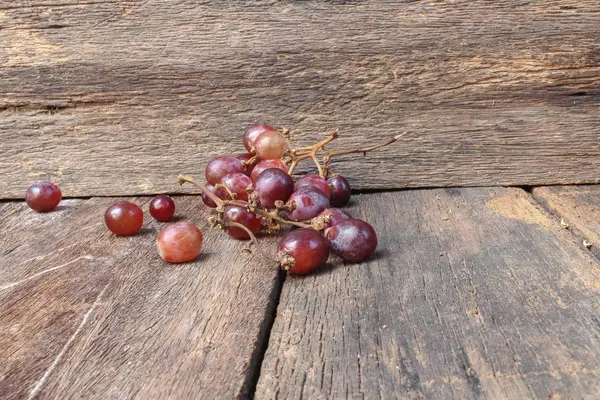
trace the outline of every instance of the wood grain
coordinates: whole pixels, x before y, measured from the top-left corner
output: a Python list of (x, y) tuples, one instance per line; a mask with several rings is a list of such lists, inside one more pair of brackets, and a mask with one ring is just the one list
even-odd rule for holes
[(590, 186), (584, 185), (582, 186), (546, 187), (533, 188), (533, 194), (535, 199), (549, 209), (559, 219), (563, 219), (568, 225), (568, 229), (578, 237), (583, 245), (584, 239), (590, 247), (590, 251), (600, 258), (600, 186)]
[[(181, 399), (246, 397), (253, 387), (281, 280), (277, 268), (241, 253), (243, 243), (231, 240), (222, 233), (208, 230), (199, 197), (176, 197), (178, 214), (199, 225), (205, 234), (204, 252), (196, 262), (178, 265), (167, 264), (159, 260), (154, 242), (158, 230), (162, 225), (148, 218), (142, 231), (130, 238), (118, 238), (109, 233), (103, 223), (103, 212), (113, 199), (107, 198), (65, 201), (58, 212), (37, 215), (21, 203), (0, 203), (2, 220), (0, 268), (0, 399), (43, 398), (142, 398), (176, 398)], [(149, 198), (131, 199), (146, 208)]]
[(241, 151), (241, 128), (259, 120), (293, 129), (293, 140), (303, 145), (315, 140), (318, 134), (337, 128), (341, 129), (340, 148), (381, 141), (406, 130), (410, 134), (390, 147), (358, 160), (333, 163), (334, 170), (346, 175), (357, 189), (479, 185), (532, 185), (598, 181), (600, 117), (597, 111), (600, 101), (600, 8), (595, 1), (408, 1), (296, 2), (282, 1), (228, 2), (166, 1), (0, 0), (0, 147), (0, 197), (21, 198), (29, 182), (52, 176), (69, 196), (139, 194), (185, 191), (174, 183), (179, 172), (201, 175), (206, 162), (215, 155)]
[(595, 398), (600, 391), (600, 265), (549, 215), (533, 202), (530, 195), (519, 189), (494, 188), (407, 191), (357, 196), (351, 214), (373, 222), (381, 242), (373, 260), (356, 266), (335, 262), (320, 274), (305, 278), (286, 279), (257, 388), (256, 399), (339, 398), (516, 399)]

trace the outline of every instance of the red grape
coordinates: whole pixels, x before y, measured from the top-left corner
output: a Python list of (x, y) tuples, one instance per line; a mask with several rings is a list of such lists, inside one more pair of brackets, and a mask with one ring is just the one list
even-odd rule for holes
[(164, 222), (169, 221), (173, 216), (175, 212), (175, 204), (173, 200), (170, 196), (164, 195), (160, 195), (153, 198), (149, 206), (150, 213), (157, 221)]
[(262, 133), (255, 139), (255, 151), (259, 159), (264, 160), (281, 159), (284, 155), (287, 143), (285, 137), (275, 130), (270, 130)]
[(255, 124), (247, 127), (244, 132), (243, 139), (244, 146), (249, 153), (254, 153), (255, 149), (254, 150), (254, 145), (257, 137), (261, 134), (266, 131), (274, 131), (275, 129), (269, 125), (263, 124)]
[(331, 227), (326, 229), (324, 233), (330, 244), (333, 252), (345, 260), (352, 262), (361, 262), (372, 254), (377, 246), (377, 238), (376, 233), (371, 225), (364, 221), (356, 219), (346, 219), (339, 222)]
[(329, 198), (330, 196), (330, 187), (325, 179), (318, 175), (306, 175), (297, 180), (295, 184), (295, 191), (303, 187), (313, 187), (320, 190)]
[[(244, 208), (236, 206), (227, 206), (222, 219), (226, 222), (235, 222), (241, 224), (250, 230), (254, 235), (260, 230), (262, 222), (261, 218)], [(250, 239), (249, 234), (241, 228), (237, 227), (229, 227), (225, 229), (229, 235), (238, 240), (246, 240)]]
[(255, 191), (259, 194), (259, 199), (262, 206), (266, 208), (274, 208), (276, 200), (287, 201), (294, 189), (294, 183), (292, 178), (285, 172), (276, 168), (269, 168), (260, 173), (255, 182), (254, 187)]
[(336, 207), (340, 207), (345, 205), (349, 202), (351, 195), (351, 188), (349, 183), (342, 175), (337, 175), (327, 180), (331, 190), (330, 200), (332, 206)]
[[(249, 164), (242, 164), (245, 166), (245, 171), (246, 175), (250, 176), (255, 166), (260, 162), (257, 158), (253, 163)], [(249, 160), (253, 157), (253, 155), (248, 153), (242, 153), (244, 154), (239, 154), (235, 156), (237, 158), (243, 163), (247, 162)]]
[(330, 206), (329, 199), (320, 190), (309, 187), (305, 187), (293, 192), (286, 203), (289, 206), (295, 205), (294, 211), (288, 212), (288, 218), (294, 221), (306, 221), (315, 217), (324, 210)]
[[(283, 259), (282, 266), (288, 270), (291, 274), (308, 274), (325, 265), (329, 255), (329, 245), (323, 236), (318, 232), (309, 228), (300, 228), (287, 233), (280, 241), (278, 245), (278, 257)], [(289, 256), (291, 260), (287, 259)]]
[(37, 183), (30, 185), (26, 192), (25, 199), (29, 207), (38, 212), (48, 212), (54, 210), (60, 202), (62, 198), (62, 193), (58, 186), (50, 182), (44, 182), (40, 183)]
[(205, 176), (207, 180), (210, 184), (214, 185), (220, 182), (221, 178), (228, 174), (233, 173), (242, 173), (246, 172), (242, 163), (238, 158), (230, 156), (221, 156), (223, 157), (218, 157), (210, 161), (206, 167), (205, 172)]
[[(215, 202), (207, 195), (203, 192), (201, 196), (205, 205), (212, 208), (216, 208), (217, 206)], [(213, 194), (217, 195), (216, 190), (212, 185), (208, 184), (206, 184), (206, 186)]]
[[(323, 222), (323, 228), (326, 229), (338, 223), (343, 220), (351, 218), (349, 214), (339, 208), (327, 208), (316, 217), (319, 220)], [(328, 220), (329, 222), (325, 221)]]
[(203, 241), (203, 237), (202, 233), (197, 226), (187, 222), (179, 222), (168, 226), (159, 233), (156, 241), (160, 257), (164, 260), (171, 263), (180, 263), (192, 261), (200, 254)]
[(121, 201), (113, 204), (105, 211), (105, 222), (110, 231), (111, 231), (118, 236), (129, 236), (134, 234), (140, 230), (143, 224), (143, 210), (137, 205), (127, 201)]
[(251, 174), (252, 181), (256, 181), (257, 178), (260, 173), (269, 168), (276, 168), (280, 169), (288, 174), (288, 169), (286, 165), (280, 160), (266, 160), (258, 163), (254, 168)]
[[(252, 180), (246, 175), (241, 173), (232, 173), (227, 175), (222, 178), (220, 183), (226, 185), (229, 190), (236, 195), (235, 200), (248, 201), (248, 193), (245, 189), (252, 184)], [(229, 200), (232, 198), (227, 191), (223, 188), (219, 188), (216, 192), (220, 198)]]

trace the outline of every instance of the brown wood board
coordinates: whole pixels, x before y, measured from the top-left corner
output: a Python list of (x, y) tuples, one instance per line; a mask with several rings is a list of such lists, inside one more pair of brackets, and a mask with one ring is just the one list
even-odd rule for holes
[(379, 235), (380, 243), (375, 258), (360, 265), (346, 265), (336, 262), (314, 277), (286, 279), (256, 392), (256, 398), (418, 398), (437, 399), (596, 398), (600, 392), (600, 264), (579, 246), (579, 242), (523, 190), (474, 188), (407, 191), (357, 196), (351, 209), (352, 214), (372, 222)]
[(593, 186), (583, 185), (581, 186), (571, 186), (541, 187), (533, 189), (533, 194), (536, 200), (549, 209), (570, 230), (580, 239), (582, 245), (590, 250), (596, 256), (600, 257), (600, 186)]
[[(205, 233), (203, 253), (194, 263), (172, 265), (160, 261), (154, 242), (157, 232), (164, 225), (147, 218), (144, 229), (134, 237), (116, 238), (104, 227), (103, 212), (113, 199), (65, 200), (56, 213), (35, 214), (22, 203), (0, 203), (0, 214), (3, 222), (0, 237), (0, 399), (41, 398), (176, 398), (180, 399), (245, 397), (252, 389), (281, 281), (277, 267), (240, 252), (245, 243), (231, 240), (222, 232), (209, 231), (200, 197), (176, 197), (179, 215), (198, 224)], [(132, 199), (147, 209), (148, 198)]]
[(597, 182), (600, 159), (600, 60), (600, 8), (596, 1), (502, 1), (466, 0), (447, 2), (404, 1), (301, 2), (275, 1), (241, 2), (152, 1), (0, 0), (0, 175), (0, 197), (21, 198), (29, 182), (52, 176), (69, 196), (116, 195), (187, 191), (174, 183), (179, 172), (201, 175), (205, 164), (212, 156), (240, 151), (242, 127), (258, 120), (293, 129), (292, 139), (303, 146), (315, 140), (319, 134), (339, 127), (341, 148), (376, 143), (406, 130), (409, 134), (394, 145), (362, 158), (333, 163), (334, 170), (348, 176), (356, 189), (481, 185), (528, 185)]

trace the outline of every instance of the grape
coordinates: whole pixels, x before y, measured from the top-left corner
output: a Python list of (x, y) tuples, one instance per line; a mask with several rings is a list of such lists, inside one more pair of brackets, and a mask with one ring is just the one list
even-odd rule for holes
[[(255, 166), (260, 162), (257, 158), (253, 163), (249, 164), (242, 164), (244, 165), (245, 169), (245, 174), (249, 176), (251, 176), (251, 174)], [(248, 153), (242, 153), (244, 154), (239, 154), (235, 156), (237, 158), (243, 163), (247, 162), (249, 160), (253, 157), (253, 155)]]
[[(241, 173), (232, 173), (225, 176), (221, 179), (221, 184), (226, 185), (229, 190), (236, 195), (235, 200), (239, 200), (248, 201), (248, 193), (245, 189), (252, 184), (252, 180), (246, 175)], [(219, 197), (227, 200), (231, 200), (231, 197), (225, 188), (219, 188), (216, 192)]]
[(164, 195), (160, 195), (153, 198), (149, 206), (150, 214), (158, 221), (162, 222), (166, 222), (170, 220), (173, 216), (175, 212), (175, 204), (173, 200), (170, 196)]
[(197, 226), (187, 222), (179, 222), (168, 226), (159, 233), (156, 241), (160, 257), (164, 260), (171, 263), (180, 263), (192, 261), (200, 254), (203, 241), (203, 237), (202, 233)]
[(251, 178), (254, 183), (260, 173), (269, 168), (277, 168), (287, 173), (288, 169), (286, 165), (280, 160), (266, 160), (258, 163), (254, 168), (251, 174)]
[(105, 222), (110, 231), (111, 231), (118, 236), (129, 236), (134, 234), (140, 230), (143, 224), (143, 210), (137, 205), (127, 201), (121, 201), (113, 204), (105, 211)]
[(249, 153), (254, 153), (254, 147), (256, 139), (259, 135), (266, 131), (274, 131), (275, 129), (269, 125), (263, 124), (255, 124), (247, 127), (244, 132), (243, 139), (244, 146)]
[(52, 211), (58, 206), (62, 198), (62, 193), (58, 186), (50, 182), (44, 182), (40, 183), (37, 183), (30, 185), (26, 192), (25, 198), (26, 202), (30, 208), (40, 213)]
[[(292, 274), (308, 274), (325, 265), (329, 255), (329, 246), (326, 240), (319, 232), (309, 228), (300, 228), (287, 233), (280, 241), (278, 245), (278, 258), (283, 258), (282, 265), (285, 268)], [(291, 260), (285, 259), (291, 257)]]
[(313, 187), (320, 190), (329, 198), (330, 196), (330, 187), (325, 179), (318, 175), (306, 175), (296, 181), (295, 186), (295, 191), (303, 187)]
[(297, 190), (292, 193), (286, 204), (290, 206), (295, 203), (295, 209), (288, 213), (288, 218), (294, 221), (306, 221), (315, 217), (324, 210), (330, 206), (329, 200), (320, 190), (309, 187), (304, 187)]
[(274, 208), (276, 200), (287, 201), (294, 189), (294, 183), (292, 178), (285, 172), (276, 168), (270, 168), (261, 172), (255, 181), (254, 188), (259, 195), (259, 199), (262, 206), (266, 208)]
[(377, 238), (376, 233), (371, 225), (364, 221), (356, 219), (346, 219), (339, 222), (331, 227), (326, 229), (324, 233), (330, 244), (333, 252), (345, 260), (352, 262), (361, 262), (372, 254), (377, 246)]
[(285, 153), (286, 143), (285, 137), (275, 130), (270, 130), (262, 133), (255, 139), (255, 151), (259, 159), (264, 160), (281, 159)]
[[(209, 196), (204, 193), (203, 192), (201, 196), (205, 205), (212, 208), (216, 208), (217, 206), (216, 204)], [(210, 191), (212, 193), (216, 195), (217, 195), (216, 190), (212, 185), (208, 184), (206, 184), (206, 186)]]
[[(261, 218), (244, 208), (236, 206), (227, 206), (222, 219), (226, 222), (236, 222), (243, 225), (247, 228), (255, 235), (260, 230), (262, 222)], [(238, 240), (247, 240), (251, 238), (248, 233), (241, 228), (237, 227), (229, 227), (225, 229), (229, 235)]]
[(223, 157), (218, 157), (210, 161), (206, 167), (205, 172), (205, 176), (207, 180), (210, 184), (214, 185), (220, 182), (221, 178), (228, 174), (233, 173), (242, 173), (246, 172), (242, 163), (238, 158), (230, 156), (221, 156)]
[[(323, 229), (326, 229), (338, 223), (343, 220), (351, 218), (349, 214), (339, 208), (327, 208), (315, 218), (323, 222)], [(329, 222), (325, 221), (328, 220)]]
[(337, 175), (333, 177), (328, 179), (327, 181), (330, 187), (331, 191), (330, 201), (332, 206), (336, 207), (340, 207), (345, 205), (349, 202), (351, 195), (351, 188), (348, 182), (342, 175)]

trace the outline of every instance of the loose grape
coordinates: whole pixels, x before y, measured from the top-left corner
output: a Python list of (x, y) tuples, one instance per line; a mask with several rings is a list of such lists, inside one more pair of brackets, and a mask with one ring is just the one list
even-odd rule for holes
[(143, 210), (137, 205), (128, 201), (121, 201), (113, 204), (105, 211), (105, 222), (110, 231), (111, 231), (118, 236), (129, 236), (138, 232), (141, 228), (143, 224)]
[(377, 246), (377, 236), (375, 231), (371, 225), (364, 221), (356, 219), (346, 219), (339, 222), (331, 227), (326, 229), (324, 233), (330, 244), (332, 251), (346, 261), (355, 262), (361, 262), (372, 254)]
[(280, 159), (283, 157), (287, 143), (285, 137), (275, 130), (270, 130), (262, 133), (255, 139), (255, 151), (259, 159), (264, 160)]
[(294, 210), (288, 213), (288, 218), (294, 221), (307, 221), (315, 217), (324, 210), (330, 206), (329, 199), (320, 190), (309, 187), (304, 187), (293, 192), (287, 201), (286, 205), (290, 207), (295, 206)]
[(294, 189), (294, 183), (292, 178), (285, 172), (276, 168), (270, 168), (261, 172), (255, 181), (254, 188), (259, 195), (259, 200), (262, 206), (266, 208), (272, 208), (275, 206), (275, 202), (279, 200), (284, 202), (288, 200)]
[[(244, 208), (236, 206), (227, 206), (223, 215), (223, 220), (226, 222), (235, 222), (241, 224), (250, 230), (254, 235), (260, 230), (262, 222), (261, 218)], [(250, 239), (249, 234), (241, 228), (237, 227), (227, 227), (226, 230), (229, 235), (238, 240), (246, 240)]]
[(243, 139), (244, 146), (249, 153), (254, 153), (254, 147), (256, 139), (259, 135), (266, 131), (274, 131), (275, 129), (269, 125), (263, 124), (255, 124), (247, 127), (244, 132)]
[(342, 175), (337, 175), (327, 180), (331, 190), (330, 200), (332, 206), (336, 207), (340, 207), (346, 205), (349, 201), (351, 197), (351, 188), (349, 183)]
[(315, 218), (323, 223), (323, 229), (326, 229), (338, 223), (343, 220), (351, 218), (349, 214), (339, 208), (327, 208)]
[(41, 183), (37, 183), (30, 185), (26, 192), (25, 199), (29, 207), (40, 213), (52, 211), (58, 206), (62, 198), (62, 193), (58, 186), (50, 182), (43, 182)]
[(297, 180), (295, 184), (295, 191), (303, 187), (313, 187), (320, 190), (329, 198), (330, 196), (330, 187), (325, 179), (318, 175), (306, 175)]
[(205, 176), (207, 180), (210, 184), (214, 185), (220, 182), (221, 178), (228, 174), (233, 173), (242, 173), (246, 172), (242, 163), (238, 158), (230, 156), (221, 156), (223, 157), (218, 157), (210, 161), (206, 167), (205, 172)]
[(282, 266), (293, 274), (307, 274), (312, 272), (325, 265), (329, 255), (329, 245), (323, 236), (318, 232), (309, 228), (300, 228), (287, 233), (280, 241), (278, 245), (278, 256), (282, 261)]
[(170, 196), (164, 195), (160, 195), (153, 198), (150, 203), (149, 207), (150, 213), (156, 220), (162, 222), (166, 222), (170, 220), (173, 216), (175, 212), (175, 204), (173, 200)]
[(280, 169), (288, 174), (288, 169), (286, 165), (280, 160), (266, 160), (258, 163), (254, 168), (251, 174), (251, 178), (254, 183), (260, 174), (260, 173), (269, 168), (276, 168)]
[(159, 233), (156, 241), (160, 257), (164, 260), (171, 263), (180, 263), (192, 261), (200, 254), (203, 241), (203, 237), (202, 233), (197, 226), (187, 222), (179, 222), (168, 226)]
[[(232, 173), (227, 175), (222, 178), (220, 183), (227, 186), (228, 190), (236, 195), (235, 199), (244, 201), (248, 200), (248, 194), (247, 190), (248, 186), (252, 185), (252, 181), (247, 175), (240, 173)], [(229, 200), (232, 198), (227, 191), (223, 188), (217, 189), (217, 194), (220, 198)]]

